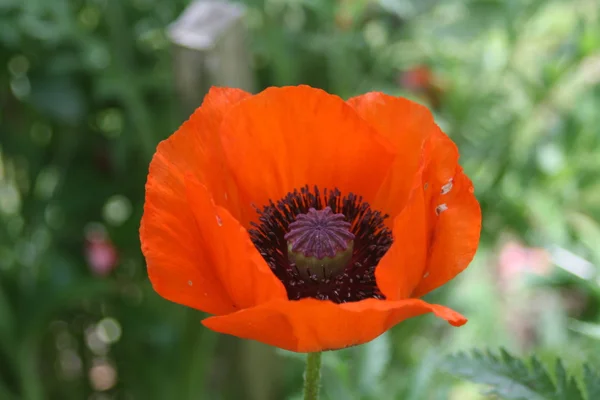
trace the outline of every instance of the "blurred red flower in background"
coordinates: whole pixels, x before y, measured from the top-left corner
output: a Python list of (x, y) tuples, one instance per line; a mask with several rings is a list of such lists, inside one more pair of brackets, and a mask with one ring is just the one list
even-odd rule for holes
[(398, 77), (398, 84), (403, 88), (424, 98), (430, 104), (433, 109), (437, 109), (440, 105), (442, 99), (443, 91), (441, 86), (430, 67), (423, 65), (417, 65), (400, 73)]

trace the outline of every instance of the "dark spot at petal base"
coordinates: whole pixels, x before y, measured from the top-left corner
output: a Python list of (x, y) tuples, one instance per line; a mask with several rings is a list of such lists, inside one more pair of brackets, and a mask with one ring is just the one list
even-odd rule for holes
[[(343, 197), (337, 188), (329, 192), (326, 188), (322, 194), (316, 186), (312, 191), (307, 186), (299, 190), (295, 190), (276, 202), (270, 201), (269, 205), (257, 210), (259, 217), (259, 223), (253, 223), (249, 232), (252, 241), (273, 272), (284, 285), (290, 301), (308, 297), (340, 303), (357, 301), (368, 298), (384, 298), (376, 283), (374, 271), (377, 265), (393, 243), (392, 233), (384, 224), (384, 220), (388, 216), (371, 209), (368, 203), (363, 202), (362, 198), (351, 193)], [(346, 266), (341, 270), (329, 275), (324, 271), (310, 274), (302, 273), (288, 257), (288, 243), (285, 236), (290, 232), (290, 224), (294, 223), (299, 214), (308, 214), (310, 209), (321, 210), (330, 207), (333, 214), (342, 214), (350, 225), (349, 232), (354, 235), (354, 244), (351, 256)]]

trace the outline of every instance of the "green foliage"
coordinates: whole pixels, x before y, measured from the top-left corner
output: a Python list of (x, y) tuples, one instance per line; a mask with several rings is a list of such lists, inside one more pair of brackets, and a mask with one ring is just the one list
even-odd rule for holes
[[(323, 355), (324, 399), (474, 400), (473, 388), (436, 371), (443, 349), (514, 344), (577, 365), (595, 356), (600, 332), (600, 287), (597, 282), (600, 232), (600, 135), (600, 82), (598, 66), (600, 18), (595, 1), (535, 0), (334, 0), (245, 0), (248, 48), (257, 87), (306, 83), (346, 97), (373, 90), (409, 97), (431, 107), (439, 124), (459, 146), (462, 164), (473, 181), (483, 211), (482, 246), (475, 263), (452, 284), (431, 294), (427, 300), (453, 306), (469, 318), (469, 324), (456, 331), (429, 315), (405, 322), (369, 344)], [(149, 285), (138, 237), (148, 163), (158, 141), (170, 135), (187, 116), (176, 93), (173, 49), (166, 30), (191, 0), (0, 0), (0, 399), (230, 399), (268, 400), (290, 398), (301, 389), (302, 355), (286, 356), (205, 330), (199, 322), (203, 315), (160, 298)], [(535, 359), (525, 363), (507, 354), (457, 355), (455, 370), (492, 386), (522, 396), (579, 395), (576, 384), (559, 363), (552, 377)], [(497, 278), (505, 272), (497, 263), (497, 247), (508, 235), (535, 247), (567, 249), (578, 256), (555, 262), (564, 268), (538, 280), (534, 289), (521, 275), (507, 282)], [(118, 257), (114, 269), (105, 275), (96, 272), (87, 256), (88, 232), (99, 228)], [(591, 400), (600, 399), (598, 372), (586, 366), (578, 386)], [(98, 329), (104, 320), (117, 321), (123, 334), (114, 341), (98, 341)], [(118, 379), (103, 387), (90, 378), (96, 366), (111, 367)], [(431, 81), (415, 85), (413, 72), (424, 65), (431, 74)], [(585, 265), (588, 273), (577, 275), (577, 265)]]
[(583, 385), (577, 382), (574, 375), (568, 374), (561, 359), (556, 360), (553, 377), (546, 368), (534, 355), (527, 361), (516, 357), (502, 348), (499, 355), (489, 351), (474, 350), (469, 353), (461, 352), (447, 358), (441, 368), (452, 374), (490, 387), (488, 393), (505, 399), (516, 400), (593, 400), (598, 398), (600, 386), (600, 374), (588, 364), (584, 365), (584, 374)]
[(584, 379), (585, 391), (587, 394), (587, 399), (590, 400), (596, 399), (600, 399), (600, 372), (594, 369), (589, 365), (584, 365)]

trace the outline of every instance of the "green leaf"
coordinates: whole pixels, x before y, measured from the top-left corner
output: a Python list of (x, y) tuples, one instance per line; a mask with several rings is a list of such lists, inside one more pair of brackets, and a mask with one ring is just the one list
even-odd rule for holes
[(485, 353), (478, 350), (473, 350), (472, 354), (459, 353), (448, 358), (443, 367), (446, 371), (474, 382), (492, 386), (490, 394), (496, 394), (506, 399), (525, 400), (545, 400), (544, 396), (539, 394), (537, 386), (554, 388), (547, 384), (547, 374), (539, 374), (539, 370), (535, 370), (530, 374), (525, 364), (520, 360), (511, 356), (507, 351), (501, 349), (501, 358), (489, 352)]
[(581, 392), (578, 387), (574, 377), (572, 376), (568, 376), (563, 364), (559, 358), (556, 362), (555, 372), (556, 374), (556, 394), (555, 398), (560, 399), (580, 399), (585, 400)]
[(459, 376), (474, 382), (490, 386), (489, 394), (505, 399), (518, 400), (589, 400), (600, 398), (600, 375), (588, 365), (584, 366), (584, 379), (586, 396), (584, 396), (574, 376), (568, 373), (560, 359), (556, 362), (554, 379), (538, 359), (533, 357), (527, 362), (512, 355), (504, 349), (500, 349), (500, 356), (490, 352), (483, 352), (479, 350), (473, 350), (470, 354), (463, 352), (451, 356), (442, 364), (442, 368), (453, 375)]
[(587, 400), (600, 399), (600, 373), (596, 370), (592, 369), (587, 363), (584, 367), (584, 383), (585, 389), (587, 396)]

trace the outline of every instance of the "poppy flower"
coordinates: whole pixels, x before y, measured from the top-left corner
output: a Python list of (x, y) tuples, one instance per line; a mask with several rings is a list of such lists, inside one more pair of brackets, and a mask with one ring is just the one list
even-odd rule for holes
[(302, 86), (267, 89), (255, 96), (238, 89), (212, 88), (199, 108), (172, 136), (160, 143), (150, 165), (140, 234), (149, 276), (155, 290), (166, 299), (212, 314), (203, 324), (214, 331), (251, 339), (292, 351), (309, 352), (342, 348), (368, 342), (407, 318), (431, 312), (457, 327), (467, 322), (464, 317), (446, 307), (425, 302), (418, 298), (449, 281), (468, 266), (478, 246), (481, 217), (471, 182), (459, 165), (456, 145), (437, 127), (429, 110), (413, 101), (372, 92), (346, 101), (318, 89)]

